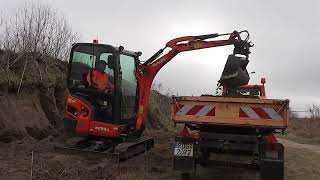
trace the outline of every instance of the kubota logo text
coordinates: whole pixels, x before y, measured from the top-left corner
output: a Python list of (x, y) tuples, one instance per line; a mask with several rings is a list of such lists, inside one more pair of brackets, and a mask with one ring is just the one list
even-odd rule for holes
[(96, 126), (95, 129), (101, 131), (107, 131), (107, 128), (105, 127), (100, 127)]

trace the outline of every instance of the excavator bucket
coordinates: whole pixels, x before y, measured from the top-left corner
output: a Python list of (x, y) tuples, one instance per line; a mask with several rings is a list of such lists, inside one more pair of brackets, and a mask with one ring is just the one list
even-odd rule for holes
[(241, 57), (236, 56), (232, 54), (233, 55), (229, 55), (228, 59), (225, 66), (222, 74), (219, 81), (222, 85), (233, 88), (233, 87), (237, 87), (241, 86), (249, 84), (248, 83), (250, 78), (248, 73), (246, 67), (249, 61), (250, 60), (245, 59)]

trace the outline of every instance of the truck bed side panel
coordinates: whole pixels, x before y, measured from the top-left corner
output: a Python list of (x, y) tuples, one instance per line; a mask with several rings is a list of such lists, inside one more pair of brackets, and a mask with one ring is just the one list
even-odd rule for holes
[(283, 129), (287, 127), (288, 119), (289, 100), (264, 99), (246, 98), (213, 97), (200, 96), (200, 97), (186, 97), (173, 97), (173, 100), (171, 109), (172, 120), (176, 123), (216, 124), (220, 125), (259, 126)]

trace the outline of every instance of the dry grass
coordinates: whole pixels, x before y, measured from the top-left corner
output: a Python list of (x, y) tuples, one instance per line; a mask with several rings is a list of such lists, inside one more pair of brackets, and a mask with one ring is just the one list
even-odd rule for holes
[(300, 143), (313, 144), (320, 144), (320, 119), (319, 118), (315, 118), (311, 119), (290, 119), (289, 124), (286, 135), (278, 135), (283, 138), (287, 138), (298, 142)]
[(9, 51), (3, 51), (0, 54), (0, 76), (2, 77), (0, 80), (0, 85), (10, 91), (16, 92), (19, 86), (21, 85), (21, 88), (46, 88), (65, 88), (67, 83), (65, 83), (67, 68), (66, 63), (48, 56), (37, 53), (16, 53)]
[(173, 131), (174, 129), (173, 122), (171, 121), (171, 117), (170, 112), (171, 114), (170, 106), (171, 102), (171, 98), (165, 95), (163, 95), (158, 92), (154, 90), (151, 93), (149, 102), (148, 117), (148, 123), (147, 127), (151, 128), (152, 129), (164, 129), (169, 131)]

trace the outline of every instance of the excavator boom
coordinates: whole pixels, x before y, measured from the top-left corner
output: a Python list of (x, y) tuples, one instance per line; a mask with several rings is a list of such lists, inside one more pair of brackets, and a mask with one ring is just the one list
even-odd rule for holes
[[(186, 36), (174, 39), (167, 42), (165, 47), (161, 49), (157, 52), (150, 58), (144, 63), (139, 65), (136, 74), (139, 86), (139, 95), (138, 112), (138, 116), (136, 124), (136, 128), (138, 131), (142, 129), (144, 125), (146, 117), (149, 96), (152, 82), (154, 78), (161, 68), (170, 61), (178, 54), (181, 52), (217, 47), (222, 46), (235, 45), (234, 54), (239, 54), (248, 57), (250, 53), (250, 48), (254, 45), (248, 41), (249, 35), (248, 31), (233, 31), (235, 32), (220, 34), (216, 33), (196, 36)], [(228, 38), (224, 40), (213, 40), (211, 39), (219, 37), (222, 36), (227, 36)], [(242, 33), (247, 33), (248, 35), (246, 39), (242, 41), (240, 34)], [(160, 57), (166, 48), (171, 48), (168, 52)]]

